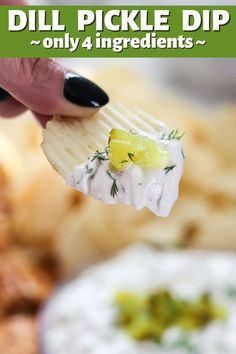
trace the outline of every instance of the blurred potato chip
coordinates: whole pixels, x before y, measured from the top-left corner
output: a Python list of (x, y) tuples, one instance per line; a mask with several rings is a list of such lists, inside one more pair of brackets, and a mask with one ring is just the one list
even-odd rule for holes
[(215, 198), (216, 202), (225, 201), (225, 204), (232, 204), (236, 205), (236, 169), (229, 169), (223, 168), (223, 172), (222, 170), (217, 173), (214, 174), (209, 176), (205, 176), (205, 179), (203, 184), (202, 185), (203, 191), (202, 191), (205, 195), (207, 199), (208, 196)]
[(200, 231), (198, 235), (191, 244), (192, 247), (208, 248), (231, 250), (236, 250), (236, 225), (235, 221), (236, 215), (236, 210), (235, 206), (233, 207), (225, 207), (224, 209), (212, 210), (203, 217), (199, 223), (200, 227)]
[(15, 177), (21, 173), (23, 168), (22, 163), (22, 159), (17, 149), (9, 139), (5, 133), (1, 132), (0, 133), (0, 152), (1, 150), (0, 159), (0, 166), (2, 173), (8, 181), (9, 182), (16, 178)]
[(12, 231), (16, 239), (26, 243), (36, 244), (54, 239), (55, 231), (62, 218), (64, 217), (74, 202), (71, 191), (66, 187), (64, 183), (51, 168), (46, 167), (38, 173), (37, 178), (32, 179), (27, 188), (14, 199), (12, 218)]
[(183, 194), (177, 202), (175, 207), (168, 218), (159, 218), (153, 217), (152, 220), (148, 219), (142, 219), (142, 222), (136, 226), (136, 234), (139, 238), (156, 243), (163, 247), (177, 246), (182, 243), (189, 242), (193, 238), (197, 237), (199, 230), (199, 225), (203, 217), (208, 211), (208, 205), (204, 199), (195, 195), (191, 197), (189, 195)]
[(26, 112), (21, 115), (15, 119), (0, 119), (0, 132), (4, 134), (16, 147), (21, 156), (23, 156), (23, 154), (27, 154), (33, 151), (38, 151), (38, 147), (40, 143), (41, 139), (41, 129), (39, 124), (36, 120), (31, 112)]
[(236, 106), (231, 106), (225, 107), (219, 107), (217, 111), (211, 112), (210, 117), (211, 119), (208, 120), (208, 129), (209, 133), (208, 140), (209, 144), (211, 144), (219, 156), (223, 161), (225, 165), (229, 168), (236, 168), (236, 159), (234, 153), (236, 149)]
[(217, 175), (221, 175), (224, 168), (223, 164), (221, 162), (214, 151), (206, 145), (189, 145), (185, 144), (186, 155), (186, 159), (184, 169), (183, 179), (182, 183), (186, 183), (186, 185), (191, 187), (200, 191), (203, 188), (205, 188), (206, 179), (210, 180), (212, 178)]
[(135, 240), (135, 236), (129, 232), (129, 226), (133, 224), (133, 220), (137, 218), (137, 214), (132, 207), (121, 205), (108, 206), (91, 198), (87, 197), (87, 202), (81, 209), (75, 208), (69, 212), (62, 222), (61, 222), (57, 231), (56, 244), (57, 253), (66, 271), (73, 269), (82, 268), (89, 264), (102, 259), (112, 254), (120, 248)]
[(10, 195), (8, 187), (0, 185), (0, 251), (1, 251), (6, 248), (11, 244), (11, 238), (10, 233), (11, 221), (10, 216), (11, 218), (11, 206)]

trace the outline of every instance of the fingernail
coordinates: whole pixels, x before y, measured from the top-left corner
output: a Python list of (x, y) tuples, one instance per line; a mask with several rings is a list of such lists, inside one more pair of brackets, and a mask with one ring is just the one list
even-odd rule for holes
[(101, 88), (91, 81), (79, 75), (69, 73), (65, 75), (64, 84), (64, 94), (65, 98), (71, 102), (81, 106), (88, 107), (100, 107), (106, 105), (109, 101), (109, 97)]
[(9, 93), (0, 87), (0, 101), (5, 100), (9, 95)]

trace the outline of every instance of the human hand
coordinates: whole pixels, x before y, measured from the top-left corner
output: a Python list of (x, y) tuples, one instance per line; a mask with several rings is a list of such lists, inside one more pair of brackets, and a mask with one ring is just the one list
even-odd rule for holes
[(82, 117), (92, 115), (102, 106), (108, 103), (109, 98), (103, 90), (91, 81), (77, 74), (69, 72), (53, 59), (43, 58), (0, 58), (0, 116), (7, 117), (12, 117), (17, 115), (28, 109), (32, 110), (43, 126), (54, 114)]

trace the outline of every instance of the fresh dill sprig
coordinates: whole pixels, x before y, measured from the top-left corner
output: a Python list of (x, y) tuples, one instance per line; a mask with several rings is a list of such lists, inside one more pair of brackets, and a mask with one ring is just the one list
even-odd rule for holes
[(113, 198), (117, 195), (118, 191), (118, 188), (115, 180), (114, 179), (111, 189), (111, 195)]
[(123, 160), (119, 162), (121, 163), (120, 164), (128, 163), (128, 160)]
[(129, 159), (133, 162), (134, 161), (134, 157), (135, 155), (134, 154), (129, 152), (128, 155)]
[(103, 160), (101, 161), (109, 160), (108, 154), (109, 152), (109, 148), (108, 146), (103, 150), (105, 151), (99, 151), (97, 150), (93, 155), (91, 161), (92, 162), (96, 159)]
[(175, 163), (174, 165), (168, 166), (164, 168), (166, 174), (167, 174), (176, 167)]
[(86, 166), (86, 174), (88, 174), (92, 173), (94, 169), (92, 168), (88, 168), (88, 166)]
[(109, 170), (106, 170), (106, 172), (108, 175), (113, 181), (111, 188), (111, 189), (110, 193), (113, 198), (117, 195), (118, 191), (118, 187), (116, 181), (116, 180), (111, 174)]
[(169, 133), (164, 133), (161, 138), (163, 140), (181, 140), (182, 138), (185, 134), (186, 133), (180, 133), (178, 130), (178, 129), (174, 130), (173, 130)]
[[(127, 154), (129, 159), (133, 162), (134, 161), (134, 157), (135, 155), (134, 154), (129, 152), (128, 154)], [(130, 162), (126, 159), (125, 159), (121, 161), (120, 160), (120, 164), (124, 164)]]

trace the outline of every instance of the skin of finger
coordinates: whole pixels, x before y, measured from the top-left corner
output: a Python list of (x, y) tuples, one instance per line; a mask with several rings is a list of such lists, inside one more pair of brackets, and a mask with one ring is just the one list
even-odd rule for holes
[(0, 101), (0, 116), (6, 118), (11, 118), (16, 116), (22, 113), (26, 110), (26, 107), (19, 102), (14, 99), (14, 98), (10, 96), (5, 99), (6, 100)]
[(33, 113), (35, 117), (39, 123), (43, 128), (46, 128), (46, 125), (49, 120), (51, 120), (53, 116), (43, 115), (36, 112), (33, 112)]
[(14, 5), (18, 6), (19, 4), (19, 6), (23, 5), (27, 5), (27, 3), (23, 0), (0, 0), (0, 5), (4, 5), (9, 6)]
[(9, 92), (13, 97), (31, 110), (44, 115), (51, 115), (58, 114), (82, 117), (91, 115), (96, 113), (97, 109), (84, 107), (71, 103), (65, 99), (63, 94), (64, 78), (66, 71), (67, 70), (52, 59), (46, 58), (0, 58), (0, 86)]

